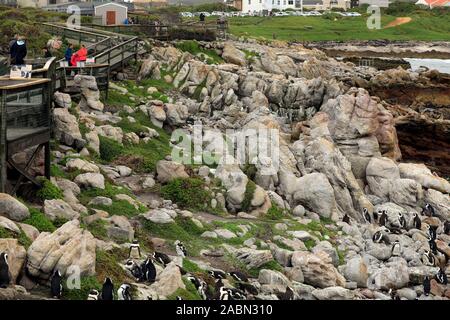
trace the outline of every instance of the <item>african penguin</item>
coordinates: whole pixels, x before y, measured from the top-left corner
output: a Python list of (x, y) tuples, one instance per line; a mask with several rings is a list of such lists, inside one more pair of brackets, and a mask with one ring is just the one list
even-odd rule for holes
[(125, 266), (131, 273), (136, 279), (139, 282), (141, 282), (145, 280), (144, 277), (144, 273), (143, 273), (141, 268), (137, 263), (130, 259), (126, 262)]
[(87, 298), (87, 300), (98, 300), (99, 294), (98, 290), (92, 289), (89, 294)]
[(55, 270), (51, 279), (50, 288), (51, 286), (51, 296), (54, 298), (60, 299), (62, 294), (62, 278), (61, 274), (59, 270)]
[(0, 288), (6, 288), (9, 284), (11, 280), (8, 261), (8, 255), (5, 251), (0, 254)]
[(401, 246), (399, 240), (395, 240), (392, 246), (392, 251), (391, 249), (392, 256), (400, 256), (401, 254)]
[(378, 221), (379, 217), (379, 212), (375, 210), (373, 212), (373, 217), (374, 221)]
[(344, 222), (350, 225), (350, 219), (348, 215), (346, 214), (345, 214), (342, 220)]
[(219, 293), (219, 300), (230, 300), (229, 293), (229, 292), (223, 285), (221, 288), (220, 286)]
[(201, 287), (202, 282), (201, 280), (194, 276), (191, 275), (186, 278), (194, 285), (197, 290)]
[(429, 225), (427, 225), (427, 230), (429, 237), (433, 240), (437, 239), (436, 238), (436, 229)]
[(390, 241), (388, 237), (385, 233), (389, 233), (391, 231), (385, 227), (375, 232), (372, 237), (373, 242), (377, 243), (381, 243), (382, 242), (388, 245), (390, 244)]
[(382, 241), (383, 235), (381, 231), (377, 231), (373, 234), (372, 238), (373, 242), (378, 243), (380, 243)]
[(143, 275), (143, 279), (148, 281), (152, 283), (155, 282), (156, 274), (156, 270), (155, 266), (152, 261), (150, 257), (148, 257), (146, 261), (143, 263), (141, 267)]
[(243, 282), (239, 282), (238, 285), (239, 289), (250, 294), (254, 295), (258, 295), (258, 291), (255, 286), (252, 285), (248, 283)]
[(281, 300), (294, 300), (294, 293), (292, 289), (288, 286), (287, 285), (285, 292), (281, 294), (277, 295), (280, 301)]
[(441, 267), (436, 275), (436, 279), (440, 284), (447, 285), (448, 283), (448, 279), (446, 274), (442, 268)]
[(437, 246), (435, 240), (430, 237), (428, 237), (428, 241), (430, 249), (430, 250), (433, 254), (437, 255), (438, 251), (437, 253)]
[(423, 264), (429, 266), (434, 266), (435, 264), (435, 258), (433, 254), (429, 251), (427, 250), (426, 249), (422, 255), (421, 259)]
[(426, 203), (426, 204), (422, 211), (422, 215), (423, 213), (424, 215), (432, 217), (435, 216), (435, 211), (432, 205), (428, 203)]
[(237, 271), (233, 271), (228, 273), (231, 277), (238, 281), (243, 282), (248, 282), (249, 280), (246, 275), (241, 272)]
[(364, 208), (363, 211), (363, 216), (366, 222), (370, 224), (371, 222), (371, 218), (369, 212), (367, 208)]
[(425, 276), (423, 283), (423, 287), (425, 296), (428, 296), (430, 292), (431, 288), (430, 280), (428, 276)]
[(245, 293), (238, 289), (234, 288), (227, 288), (229, 295), (229, 299), (232, 300), (246, 300), (246, 296)]
[(140, 244), (139, 244), (137, 240), (133, 240), (133, 243), (131, 244), (130, 245), (128, 259), (132, 258), (137, 259), (141, 258)]
[(387, 210), (383, 210), (379, 220), (379, 225), (381, 226), (385, 226), (387, 222), (388, 218), (386, 211)]
[(114, 296), (113, 291), (114, 293), (114, 286), (112, 280), (108, 277), (106, 277), (104, 282), (102, 286), (101, 297), (102, 300), (114, 300)]
[(178, 255), (184, 258), (185, 256), (186, 258), (187, 253), (186, 249), (182, 242), (178, 240), (176, 240), (175, 243), (175, 248)]
[(399, 221), (400, 228), (405, 229), (407, 229), (407, 223), (405, 218), (402, 213), (398, 213), (398, 223)]
[(226, 274), (223, 272), (219, 270), (209, 270), (208, 273), (210, 275), (216, 279), (224, 279), (226, 278)]
[(155, 251), (153, 254), (153, 259), (157, 262), (163, 265), (164, 267), (171, 262), (171, 260), (168, 255), (164, 254), (165, 253), (157, 252)]
[(210, 298), (208, 294), (208, 287), (207, 283), (202, 281), (201, 285), (197, 289), (197, 290), (199, 294), (202, 298), (204, 300), (210, 300)]
[(445, 221), (444, 224), (444, 234), (449, 235), (450, 235), (450, 221)]
[(128, 284), (122, 284), (119, 288), (117, 292), (118, 298), (118, 300), (132, 300), (130, 290), (131, 292), (131, 286)]
[(176, 300), (183, 300), (183, 298), (179, 296), (176, 296)]
[(421, 228), (421, 224), (422, 226), (421, 220), (418, 214), (416, 213), (414, 213), (413, 216), (413, 224), (414, 228), (420, 230)]

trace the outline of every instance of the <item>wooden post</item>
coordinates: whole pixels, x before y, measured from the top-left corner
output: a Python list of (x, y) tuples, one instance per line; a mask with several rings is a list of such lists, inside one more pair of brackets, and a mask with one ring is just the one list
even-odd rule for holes
[(6, 124), (6, 108), (7, 94), (7, 90), (2, 90), (0, 105), (0, 151), (0, 192), (5, 193), (7, 175), (7, 171), (6, 169), (7, 165), (6, 161), (7, 157), (7, 142), (6, 129), (7, 131)]

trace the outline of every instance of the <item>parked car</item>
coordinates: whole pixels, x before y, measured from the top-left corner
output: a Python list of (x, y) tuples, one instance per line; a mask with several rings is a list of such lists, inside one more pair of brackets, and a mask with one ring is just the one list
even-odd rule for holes
[(211, 16), (220, 16), (224, 15), (224, 12), (217, 11), (213, 11), (211, 14)]
[(347, 12), (347, 16), (357, 17), (362, 15), (361, 14), (357, 12)]
[(276, 12), (272, 15), (277, 16), (289, 16), (289, 14), (285, 12)]
[(181, 17), (187, 18), (191, 18), (194, 17), (194, 14), (190, 12), (182, 12), (180, 13)]
[(311, 16), (320, 16), (323, 14), (318, 11), (311, 11), (309, 12)]

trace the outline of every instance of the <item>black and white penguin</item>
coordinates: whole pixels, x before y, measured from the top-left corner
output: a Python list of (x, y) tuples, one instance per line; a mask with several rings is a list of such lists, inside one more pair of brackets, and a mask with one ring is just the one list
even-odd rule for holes
[(183, 298), (179, 296), (176, 296), (176, 300), (183, 300)]
[(442, 268), (441, 267), (435, 277), (437, 281), (441, 284), (446, 285), (448, 284), (448, 279), (446, 274)]
[(373, 242), (377, 243), (381, 243), (381, 242), (383, 238), (383, 233), (381, 231), (377, 231), (373, 234), (372, 238)]
[(62, 278), (61, 274), (59, 270), (55, 270), (51, 279), (50, 287), (51, 289), (51, 296), (54, 298), (60, 299), (62, 294)]
[(143, 275), (143, 279), (151, 283), (155, 282), (156, 274), (156, 268), (153, 262), (149, 256), (143, 264), (142, 264), (141, 268)]
[(375, 210), (373, 212), (373, 217), (374, 221), (378, 221), (379, 217), (379, 212)]
[(285, 292), (277, 295), (277, 296), (279, 299), (280, 300), (294, 300), (294, 291), (288, 286), (287, 285)]
[(391, 252), (392, 256), (400, 256), (401, 254), (401, 245), (399, 241), (400, 240), (395, 240), (392, 246), (392, 248)]
[(112, 280), (108, 277), (106, 277), (104, 282), (102, 286), (101, 297), (102, 300), (114, 300), (114, 286)]
[(184, 258), (187, 256), (187, 251), (185, 247), (181, 241), (177, 240), (175, 242), (175, 247), (177, 254), (178, 255)]
[(153, 254), (153, 259), (157, 262), (163, 265), (164, 267), (171, 262), (171, 260), (168, 255), (165, 254), (160, 252), (155, 251)]
[(434, 266), (436, 261), (434, 255), (429, 251), (427, 250), (426, 249), (422, 255), (421, 259), (423, 264), (429, 266)]
[(430, 280), (428, 276), (425, 276), (423, 283), (423, 287), (425, 296), (428, 296), (430, 292), (431, 288)]
[(363, 216), (366, 222), (370, 224), (371, 222), (371, 217), (369, 212), (367, 208), (363, 208)]
[(439, 254), (438, 253), (437, 250), (437, 246), (435, 240), (430, 237), (428, 237), (428, 241), (430, 249), (431, 252), (435, 255)]
[(126, 262), (125, 266), (131, 273), (136, 279), (139, 282), (141, 282), (145, 280), (144, 275), (141, 268), (137, 263), (130, 259)]
[(342, 220), (344, 222), (350, 225), (350, 217), (346, 214), (345, 214)]
[(402, 213), (398, 213), (398, 221), (401, 229), (407, 229), (407, 223), (405, 218)]
[(210, 275), (216, 279), (224, 279), (226, 278), (226, 274), (222, 271), (218, 270), (209, 270), (208, 273)]
[(244, 292), (239, 289), (233, 288), (227, 288), (227, 289), (229, 293), (229, 299), (232, 300), (246, 300), (247, 297), (246, 296)]
[(249, 280), (247, 276), (246, 275), (239, 271), (231, 271), (233, 272), (229, 272), (228, 274), (237, 281), (244, 282), (248, 282)]
[(1, 254), (0, 252), (0, 288), (5, 288), (10, 284), (11, 278), (9, 268), (8, 259), (8, 255), (6, 252), (2, 252)]
[(435, 216), (435, 211), (432, 205), (428, 203), (426, 203), (426, 204), (422, 211), (422, 214), (428, 216), (432, 217)]
[(221, 288), (220, 286), (219, 293), (219, 300), (230, 300), (229, 292), (228, 289), (223, 286)]
[(139, 259), (141, 256), (140, 245), (138, 241), (139, 240), (132, 240), (134, 241), (130, 244), (129, 251), (128, 259), (132, 258), (137, 259)]
[(386, 211), (387, 210), (383, 210), (379, 220), (379, 225), (382, 226), (386, 226), (387, 220), (388, 222), (388, 217)]
[(117, 292), (118, 298), (118, 300), (132, 300), (131, 295), (131, 286), (128, 284), (122, 284), (119, 288)]
[(429, 225), (427, 225), (427, 230), (429, 238), (433, 239), (431, 240), (436, 240), (436, 235), (437, 237), (436, 230), (436, 229)]
[(255, 286), (252, 285), (248, 283), (244, 282), (239, 282), (238, 285), (239, 289), (250, 294), (254, 295), (258, 295), (258, 291)]
[(416, 229), (420, 230), (421, 228), (422, 223), (420, 218), (418, 214), (416, 213), (414, 213), (413, 216), (413, 227)]
[(204, 301), (205, 300), (211, 300), (211, 298), (209, 294), (208, 285), (206, 282), (202, 281), (200, 285), (197, 289), (197, 291)]
[(202, 282), (203, 281), (198, 278), (194, 276), (190, 275), (188, 276), (187, 277), (187, 278), (194, 286), (197, 290), (201, 287), (202, 283)]
[(449, 235), (450, 235), (450, 221), (445, 221), (444, 224), (444, 234)]
[(99, 296), (99, 294), (98, 290), (92, 289), (89, 294), (87, 298), (87, 300), (96, 300), (94, 301), (98, 300)]

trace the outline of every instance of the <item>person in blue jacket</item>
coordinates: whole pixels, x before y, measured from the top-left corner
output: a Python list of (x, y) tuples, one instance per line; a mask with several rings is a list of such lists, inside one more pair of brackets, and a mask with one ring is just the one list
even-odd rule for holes
[(69, 44), (68, 47), (65, 52), (65, 60), (70, 64), (73, 53), (73, 44)]

